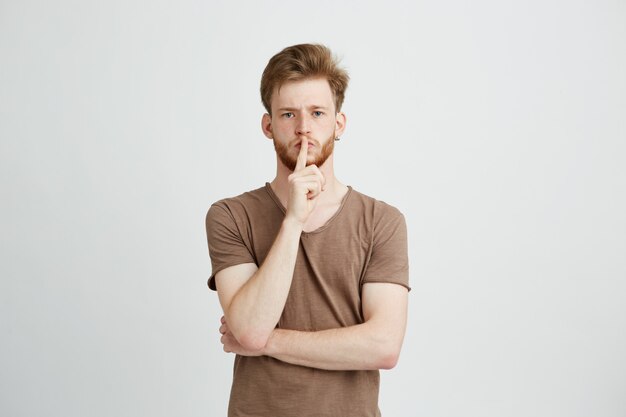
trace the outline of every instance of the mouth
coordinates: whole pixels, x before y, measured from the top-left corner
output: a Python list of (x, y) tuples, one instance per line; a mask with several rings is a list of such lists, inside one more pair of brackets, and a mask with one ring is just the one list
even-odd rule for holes
[[(310, 142), (308, 142), (308, 149), (313, 148), (315, 145)], [(295, 147), (299, 149), (301, 148), (301, 144), (299, 141), (295, 146)]]

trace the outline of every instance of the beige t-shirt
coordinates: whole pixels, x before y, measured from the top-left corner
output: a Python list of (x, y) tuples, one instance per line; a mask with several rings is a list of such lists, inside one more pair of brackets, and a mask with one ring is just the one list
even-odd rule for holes
[[(399, 284), (409, 289), (406, 223), (403, 214), (392, 206), (362, 194), (349, 187), (335, 215), (323, 226), (311, 232), (302, 233), (290, 291), (277, 328), (307, 331), (315, 331), (356, 325), (364, 322), (361, 306), (361, 286), (369, 282), (385, 282)], [(330, 371), (289, 364), (267, 356), (247, 357), (236, 355), (228, 417), (304, 417), (313, 416), (370, 417), (381, 416), (378, 407), (379, 371)], [(208, 282), (210, 289), (215, 290), (214, 274), (232, 265), (252, 262), (259, 266), (263, 263), (278, 232), (286, 212), (268, 182), (264, 187), (216, 202), (209, 209), (206, 218), (207, 239), (212, 265), (212, 274)]]

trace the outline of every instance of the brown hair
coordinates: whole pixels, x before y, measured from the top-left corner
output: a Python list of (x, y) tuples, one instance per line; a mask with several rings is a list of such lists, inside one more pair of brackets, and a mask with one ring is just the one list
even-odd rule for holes
[(327, 79), (334, 96), (335, 106), (335, 111), (339, 112), (343, 103), (345, 92), (349, 79), (347, 71), (338, 66), (338, 59), (334, 57), (329, 48), (320, 44), (299, 44), (285, 48), (270, 59), (262, 75), (260, 91), (262, 103), (267, 111), (271, 116), (271, 100), (275, 87), (280, 88), (285, 82), (301, 80), (318, 77)]

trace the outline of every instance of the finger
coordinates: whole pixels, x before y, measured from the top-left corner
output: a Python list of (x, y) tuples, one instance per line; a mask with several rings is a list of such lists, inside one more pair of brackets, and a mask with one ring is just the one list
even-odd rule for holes
[(326, 186), (326, 180), (325, 176), (319, 168), (315, 165), (310, 165), (310, 166), (306, 168), (310, 168), (313, 173), (320, 178), (322, 190), (324, 190)]
[(312, 201), (319, 197), (321, 194), (321, 192), (313, 193), (313, 192), (307, 195), (307, 199), (310, 201)]
[(297, 193), (307, 195), (312, 192), (316, 193), (317, 192), (321, 192), (322, 188), (322, 183), (318, 176), (311, 175), (310, 176), (302, 177), (294, 181), (295, 190), (297, 190)]
[(324, 181), (324, 180), (323, 176), (319, 173), (313, 171), (309, 172), (308, 173), (305, 169), (304, 171), (299, 172), (297, 177), (292, 178), (292, 182), (298, 183), (299, 182), (304, 182), (315, 181), (323, 185)]
[(322, 191), (320, 182), (318, 181), (311, 181), (304, 183), (304, 184), (307, 190), (307, 194), (306, 194), (308, 199), (312, 199), (318, 196), (321, 192)]
[(315, 165), (313, 163), (312, 165), (306, 166), (303, 170), (299, 171), (297, 175), (298, 177), (302, 175), (306, 178), (310, 176), (317, 176), (319, 179), (322, 186), (322, 189), (325, 189), (326, 185), (326, 178), (322, 171)]
[(308, 142), (306, 138), (302, 138), (300, 151), (297, 160), (296, 166), (294, 171), (299, 171), (305, 168), (306, 167), (308, 148)]

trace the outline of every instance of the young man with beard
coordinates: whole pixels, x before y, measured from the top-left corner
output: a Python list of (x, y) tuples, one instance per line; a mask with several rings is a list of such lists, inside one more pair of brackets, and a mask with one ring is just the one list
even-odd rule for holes
[(219, 331), (225, 351), (236, 353), (228, 416), (279, 417), (336, 416), (347, 417), (381, 416), (378, 406), (379, 369), (391, 369), (397, 362), (405, 332), (409, 283), (405, 217), (393, 206), (367, 196), (340, 182), (334, 175), (333, 146), (345, 130), (346, 117), (341, 108), (349, 77), (324, 45), (303, 44), (288, 47), (270, 59), (261, 79), (261, 97), (267, 112), (262, 118), (262, 132), (273, 141), (277, 156), (277, 173), (272, 182), (236, 197), (223, 199), (211, 205), (206, 217), (208, 245), (213, 268), (208, 287), (217, 291), (224, 313)]

